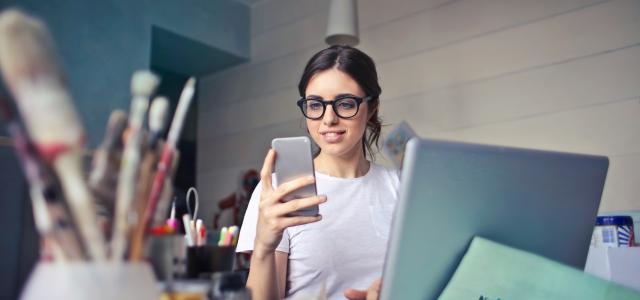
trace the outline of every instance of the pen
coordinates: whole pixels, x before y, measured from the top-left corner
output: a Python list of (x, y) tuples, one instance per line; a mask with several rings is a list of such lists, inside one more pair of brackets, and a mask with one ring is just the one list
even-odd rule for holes
[(193, 232), (191, 226), (191, 219), (189, 215), (184, 213), (183, 218), (183, 222), (185, 230), (185, 234), (186, 242), (188, 247), (193, 247), (195, 244)]

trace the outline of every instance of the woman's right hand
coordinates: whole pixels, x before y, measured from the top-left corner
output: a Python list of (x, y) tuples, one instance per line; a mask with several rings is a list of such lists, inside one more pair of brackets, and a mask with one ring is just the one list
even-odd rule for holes
[(271, 175), (276, 153), (273, 149), (270, 149), (266, 157), (261, 171), (262, 189), (260, 197), (258, 222), (255, 242), (254, 251), (274, 251), (282, 239), (283, 231), (288, 227), (316, 222), (321, 220), (321, 216), (289, 216), (287, 215), (298, 210), (310, 207), (326, 202), (326, 196), (322, 195), (292, 200), (285, 202), (281, 201), (283, 197), (296, 190), (307, 185), (314, 183), (315, 180), (313, 176), (299, 178), (285, 183), (281, 184), (274, 190), (272, 184)]

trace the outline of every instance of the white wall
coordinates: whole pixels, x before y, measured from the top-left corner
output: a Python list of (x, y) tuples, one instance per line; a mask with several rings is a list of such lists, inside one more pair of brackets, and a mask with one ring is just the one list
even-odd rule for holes
[[(381, 111), (384, 122), (392, 125), (406, 119), (421, 136), (523, 147), (607, 155), (612, 160), (600, 211), (640, 209), (640, 30), (640, 0), (597, 0), (359, 0), (361, 49), (371, 55), (377, 63), (382, 87)], [(252, 5), (252, 60), (248, 63), (202, 79), (199, 103), (198, 187), (204, 201), (203, 211), (212, 211), (216, 201), (236, 189), (239, 173), (248, 168), (259, 168), (272, 137), (303, 134), (301, 117), (294, 103), (298, 96), (296, 86), (305, 63), (313, 53), (325, 47), (323, 43), (328, 7), (327, 0), (268, 0)]]

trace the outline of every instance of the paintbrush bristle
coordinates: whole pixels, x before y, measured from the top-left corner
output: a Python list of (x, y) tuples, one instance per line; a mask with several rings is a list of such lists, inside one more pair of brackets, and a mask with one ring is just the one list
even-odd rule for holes
[(186, 83), (182, 91), (177, 108), (173, 118), (167, 139), (167, 142), (170, 147), (174, 147), (176, 145), (179, 138), (188, 109), (195, 93), (196, 83), (195, 77), (190, 77)]
[(121, 147), (122, 141), (120, 137), (127, 127), (128, 123), (128, 117), (127, 113), (121, 110), (114, 110), (111, 114), (108, 121), (105, 137), (102, 147), (104, 147), (110, 150), (117, 146)]
[(153, 73), (149, 71), (142, 70), (140, 71), (136, 71), (133, 75), (131, 83), (131, 91), (133, 96), (143, 97), (147, 98), (151, 96), (159, 84), (161, 79)]
[(55, 143), (79, 146), (84, 136), (84, 132), (74, 108), (65, 84), (61, 67), (58, 63), (52, 40), (45, 26), (39, 21), (17, 10), (8, 10), (0, 15), (0, 69), (23, 117), (26, 126), (30, 134), (37, 144), (41, 145)]
[(39, 153), (53, 168), (57, 174), (74, 217), (75, 223), (82, 235), (91, 257), (98, 260), (106, 259), (106, 250), (102, 233), (98, 228), (92, 196), (87, 188), (82, 168), (82, 145), (84, 138), (84, 132), (63, 79), (61, 66), (57, 63), (52, 40), (45, 26), (38, 21), (16, 10), (11, 10), (0, 14), (0, 69), (12, 93), (23, 118), (26, 127)]
[(149, 128), (151, 132), (159, 132), (163, 130), (165, 126), (167, 117), (168, 116), (169, 102), (166, 97), (161, 96), (155, 98), (152, 103), (149, 112)]
[(9, 86), (15, 89), (15, 85), (20, 81), (22, 77), (43, 74), (52, 75), (55, 77), (61, 77), (61, 71), (56, 61), (53, 49), (53, 42), (44, 25), (40, 21), (30, 17), (18, 10), (14, 9), (10, 9), (0, 14), (0, 68)]
[(191, 76), (185, 84), (185, 89), (187, 89), (191, 90), (192, 93), (195, 92), (196, 78)]

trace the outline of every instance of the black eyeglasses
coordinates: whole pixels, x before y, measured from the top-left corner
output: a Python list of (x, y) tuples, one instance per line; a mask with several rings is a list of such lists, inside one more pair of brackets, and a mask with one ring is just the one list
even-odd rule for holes
[(354, 117), (358, 113), (359, 107), (362, 102), (367, 102), (371, 100), (372, 96), (360, 97), (352, 96), (343, 96), (333, 100), (329, 100), (311, 99), (303, 98), (297, 101), (297, 104), (305, 117), (314, 120), (318, 120), (322, 118), (326, 110), (326, 106), (330, 104), (338, 117), (346, 119)]

